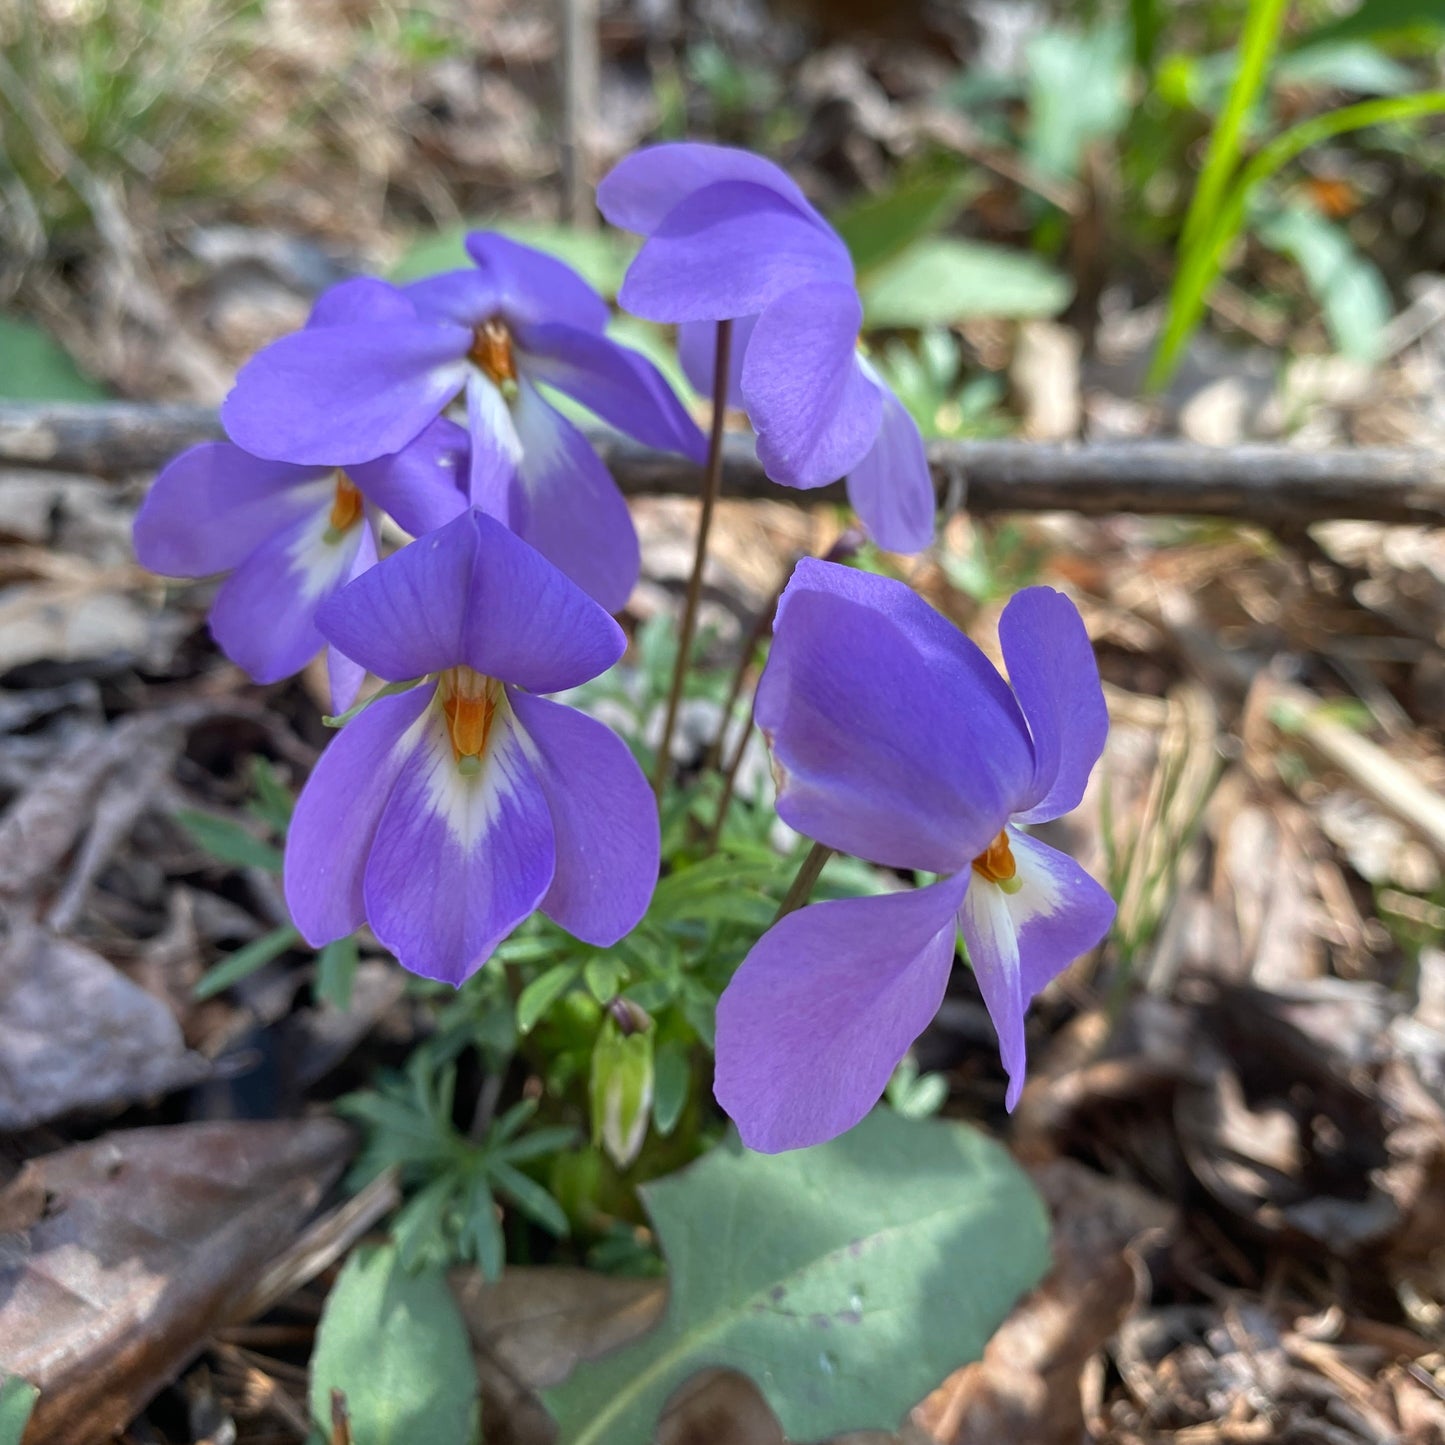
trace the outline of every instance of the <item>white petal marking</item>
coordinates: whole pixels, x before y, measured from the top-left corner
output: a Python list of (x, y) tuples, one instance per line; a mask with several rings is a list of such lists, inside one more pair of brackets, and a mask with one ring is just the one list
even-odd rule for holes
[(335, 492), (334, 484), (328, 482), (314, 484), (319, 490), (319, 503), (289, 548), (290, 571), (298, 578), (300, 596), (307, 602), (317, 601), (349, 578), (352, 566), (362, 541), (363, 526), (359, 518), (337, 541), (326, 541), (330, 525), (331, 507)]
[(1008, 896), (999, 886), (972, 871), (962, 907), (979, 939), (999, 963), (1011, 988), (1017, 993), (1020, 979), (1018, 938), (1011, 904), (1019, 895)]
[(466, 852), (472, 851), (492, 827), (505, 801), (514, 794), (518, 777), (526, 767), (525, 742), (504, 695), (498, 698), (479, 771), (467, 777), (459, 770), (439, 695), (399, 741), (396, 747), (405, 754), (422, 749), (427, 796), (432, 812), (442, 817), (454, 842)]
[(1011, 826), (1007, 829), (1014, 845), (1012, 849), (1019, 888), (1012, 895), (1003, 895), (1014, 930), (1021, 930), (1031, 922), (1058, 914), (1065, 905), (1060, 881), (1046, 866), (1045, 857), (1035, 848), (1027, 845), (1017, 846), (1019, 840), (1029, 837)]

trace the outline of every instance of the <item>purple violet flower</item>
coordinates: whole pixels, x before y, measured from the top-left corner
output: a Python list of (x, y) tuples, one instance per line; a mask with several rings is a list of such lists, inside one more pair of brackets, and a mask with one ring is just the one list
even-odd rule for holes
[[(142, 565), (163, 576), (196, 578), (228, 573), (209, 614), (211, 631), (222, 651), (259, 683), (272, 683), (298, 672), (325, 644), (313, 621), (320, 602), (377, 562), (376, 523), (384, 510), (411, 533), (425, 533), (454, 516), (462, 504), (456, 469), (465, 458), (465, 434), (449, 423), (438, 420), (397, 453), (342, 470), (335, 464), (300, 466), (265, 460), (229, 443), (203, 443), (185, 450), (159, 473), (137, 515), (133, 530), (134, 549)], [(319, 298), (307, 323), (308, 329), (333, 325), (374, 304), (382, 283), (361, 279), (334, 286)], [(327, 652), (333, 707), (339, 712), (352, 705), (365, 671), (330, 647)]]
[(728, 404), (746, 408), (757, 435), (757, 453), (770, 479), (793, 488), (815, 488), (846, 476), (849, 501), (876, 542), (894, 551), (918, 552), (933, 539), (935, 496), (922, 440), (913, 419), (857, 347), (863, 313), (847, 248), (789, 177), (772, 163), (747, 151), (696, 143), (670, 143), (643, 149), (621, 161), (598, 187), (598, 205), (610, 223), (647, 237), (627, 274), (618, 299), (626, 309), (653, 321), (679, 323), (679, 356), (692, 383), (706, 394), (712, 392), (716, 322), (733, 320)]
[(508, 525), (612, 612), (623, 607), (640, 571), (638, 543), (627, 505), (608, 471), (582, 433), (545, 399), (538, 385), (553, 386), (640, 442), (702, 461), (706, 449), (702, 435), (652, 363), (603, 334), (610, 314), (603, 299), (564, 263), (494, 233), (478, 232), (465, 242), (475, 266), (396, 288), (380, 282), (324, 329), (310, 327), (267, 346), (243, 368), (221, 414), (231, 439), (257, 455), (296, 464), (359, 464), (404, 448), (456, 401), (464, 405), (471, 447), (467, 490), (456, 510), (473, 504)]
[(1024, 1015), (1030, 998), (1105, 935), (1115, 912), (1112, 900), (1073, 860), (1036, 840), (1018, 826), (1056, 819), (1077, 805), (1106, 738), (1107, 716), (1092, 650), (1075, 606), (1049, 587), (1026, 588), (1009, 601), (998, 624), (1008, 684), (972, 642), (901, 582), (807, 559), (795, 571), (779, 606), (773, 648), (758, 690), (757, 717), (774, 751), (780, 817), (807, 836), (886, 866), (941, 874), (931, 886), (882, 896), (821, 902), (785, 916), (752, 949), (718, 1002), (715, 1093), (750, 1147), (771, 1153), (822, 1142), (852, 1127), (876, 1102), (901, 1058), (939, 1009), (953, 962), (960, 928), (1009, 1074), (1008, 1108), (1016, 1104), (1025, 1075)]
[(595, 601), (499, 522), (473, 509), (378, 564), (321, 606), (316, 622), (328, 641), (380, 678), (410, 685), (372, 701), (326, 749), (300, 795), (286, 843), (283, 887), (296, 927), (316, 947), (347, 935), (365, 922), (406, 968), (457, 985), (484, 963), (503, 938), (536, 908), (585, 942), (610, 946), (643, 915), (657, 880), (659, 824), (651, 789), (626, 744), (586, 714), (536, 695), (572, 687), (603, 673), (625, 649), (621, 629)]

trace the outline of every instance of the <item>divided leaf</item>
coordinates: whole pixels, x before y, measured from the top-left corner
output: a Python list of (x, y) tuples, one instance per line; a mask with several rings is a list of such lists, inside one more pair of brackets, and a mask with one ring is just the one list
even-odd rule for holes
[(956, 1367), (980, 1357), (987, 1341), (1019, 1296), (1040, 1278), (1050, 1262), (1046, 1211), (1029, 1182), (1002, 1147), (964, 1125), (903, 1118), (880, 1108), (848, 1134), (819, 1147), (771, 1157), (746, 1151), (735, 1138), (687, 1169), (641, 1191), (670, 1268), (670, 1297), (665, 1321), (638, 1344), (580, 1368), (568, 1382), (544, 1395), (566, 1445), (622, 1445), (650, 1438), (665, 1401), (682, 1382), (705, 1367), (730, 1367), (754, 1378), (791, 1439), (814, 1439), (857, 1428), (892, 1428), (903, 1414)]

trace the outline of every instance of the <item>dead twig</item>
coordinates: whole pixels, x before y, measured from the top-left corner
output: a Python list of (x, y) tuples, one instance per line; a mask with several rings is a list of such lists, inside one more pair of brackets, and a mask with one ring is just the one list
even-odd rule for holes
[[(963, 504), (975, 515), (1066, 510), (1096, 516), (1123, 513), (1218, 516), (1289, 528), (1334, 518), (1439, 525), (1445, 521), (1445, 456), (1426, 450), (1367, 448), (1308, 451), (1282, 446), (1212, 448), (1176, 442), (1045, 445), (1014, 441), (935, 441), (928, 450), (941, 500), (948, 502), (960, 476), (967, 482)], [(0, 403), (0, 468), (9, 465), (117, 477), (156, 469), (189, 444), (222, 436), (216, 414), (208, 408), (117, 403), (102, 405)], [(598, 430), (590, 436), (627, 496), (698, 496), (696, 469), (682, 459)], [(801, 505), (845, 501), (842, 484), (804, 492), (775, 485), (763, 473), (748, 435), (726, 437), (723, 472), (724, 489), (734, 499), (788, 501)]]

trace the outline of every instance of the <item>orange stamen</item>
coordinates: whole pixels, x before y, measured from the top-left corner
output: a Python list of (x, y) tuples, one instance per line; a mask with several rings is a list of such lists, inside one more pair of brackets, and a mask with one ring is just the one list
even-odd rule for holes
[(465, 758), (480, 758), (485, 750), (496, 707), (497, 687), (494, 681), (464, 666), (449, 669), (440, 676), (442, 704), (455, 759), (460, 764)]
[(1011, 850), (1006, 830), (1002, 830), (983, 852), (972, 861), (973, 870), (988, 882), (1003, 885), (1013, 880), (1017, 871), (1014, 857)]
[(363, 513), (363, 500), (361, 494), (344, 472), (338, 471), (334, 498), (329, 517), (329, 528), (337, 535), (343, 534), (359, 521)]
[(496, 318), (491, 318), (476, 328), (469, 357), (495, 385), (500, 385), (516, 381), (517, 376), (510, 333), (505, 323)]

